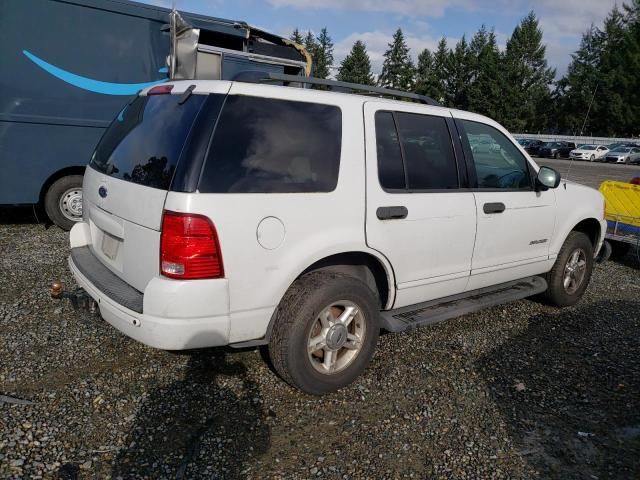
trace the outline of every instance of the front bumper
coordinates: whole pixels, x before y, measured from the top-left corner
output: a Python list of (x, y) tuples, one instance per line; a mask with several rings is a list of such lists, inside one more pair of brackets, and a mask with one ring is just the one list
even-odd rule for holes
[[(142, 307), (137, 309), (138, 303), (129, 303), (125, 307), (122, 295), (118, 298), (118, 289), (112, 285), (105, 289), (103, 280), (90, 274), (86, 262), (81, 269), (76, 263), (80, 263), (77, 254), (69, 257), (69, 266), (77, 282), (97, 303), (102, 317), (111, 325), (133, 339), (152, 347), (169, 350), (181, 350), (225, 345), (229, 344), (229, 336), (230, 322), (228, 313), (216, 313), (221, 311), (228, 312), (228, 285), (226, 279), (207, 280), (186, 282), (156, 277), (150, 281), (140, 299)], [(126, 290), (127, 284), (122, 280), (121, 290)], [(99, 288), (98, 283), (104, 288)]]

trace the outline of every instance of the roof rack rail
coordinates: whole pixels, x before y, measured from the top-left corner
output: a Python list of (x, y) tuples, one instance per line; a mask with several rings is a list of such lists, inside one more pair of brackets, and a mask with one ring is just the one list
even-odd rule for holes
[(428, 105), (437, 106), (442, 106), (439, 102), (429, 97), (410, 92), (406, 92), (398, 90), (352, 83), (317, 78), (258, 71), (242, 71), (235, 75), (232, 80), (241, 82), (254, 83), (276, 82), (295, 83), (326, 86), (336, 91), (357, 93), (361, 92), (376, 95), (387, 96), (415, 100)]

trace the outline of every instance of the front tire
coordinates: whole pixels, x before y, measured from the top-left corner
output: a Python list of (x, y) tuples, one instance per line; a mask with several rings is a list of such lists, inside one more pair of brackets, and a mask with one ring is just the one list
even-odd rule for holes
[(582, 297), (590, 281), (594, 261), (592, 244), (588, 236), (581, 232), (572, 231), (569, 235), (561, 249), (552, 270), (545, 275), (548, 285), (547, 291), (542, 294), (542, 300), (551, 305), (558, 307), (564, 307), (576, 304)]
[(595, 160), (595, 155), (592, 154), (590, 157), (590, 162), (594, 162)]
[(44, 202), (44, 208), (50, 220), (64, 230), (70, 230), (75, 223), (82, 220), (82, 175), (68, 175), (57, 180), (50, 186), (45, 195)]
[(366, 368), (374, 354), (379, 334), (379, 308), (376, 296), (367, 285), (353, 277), (339, 273), (318, 271), (306, 274), (297, 280), (285, 295), (277, 309), (268, 350), (271, 361), (277, 373), (292, 386), (312, 395), (321, 395), (335, 391), (353, 382)]

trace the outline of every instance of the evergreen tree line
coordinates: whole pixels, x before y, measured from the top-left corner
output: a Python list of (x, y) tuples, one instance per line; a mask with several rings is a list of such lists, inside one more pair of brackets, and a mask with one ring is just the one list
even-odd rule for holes
[[(364, 43), (358, 39), (334, 73), (337, 80), (410, 91), (429, 96), (449, 107), (472, 111), (491, 117), (513, 132), (581, 134), (615, 136), (631, 136), (640, 134), (640, 0), (633, 0), (619, 9), (615, 6), (605, 20), (602, 28), (591, 26), (584, 34), (565, 75), (555, 82), (556, 71), (548, 65), (542, 33), (536, 15), (531, 11), (515, 28), (502, 51), (498, 46), (494, 30), (483, 25), (468, 41), (464, 36), (451, 47), (443, 37), (433, 52), (426, 48), (419, 54), (415, 65), (401, 28), (396, 31), (385, 53), (381, 74), (376, 78), (371, 69), (371, 62)], [(308, 31), (304, 37), (297, 28), (290, 38), (305, 46), (313, 58), (312, 77), (327, 78), (332, 74), (334, 46), (326, 28), (317, 36)], [(588, 109), (588, 121), (583, 125)]]

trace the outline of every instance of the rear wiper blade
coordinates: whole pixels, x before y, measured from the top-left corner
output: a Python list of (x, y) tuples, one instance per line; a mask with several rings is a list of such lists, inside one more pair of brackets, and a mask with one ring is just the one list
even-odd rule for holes
[(194, 89), (195, 89), (196, 85), (192, 84), (186, 90), (182, 95), (179, 100), (178, 103), (180, 105), (184, 104), (190, 97), (191, 96)]

